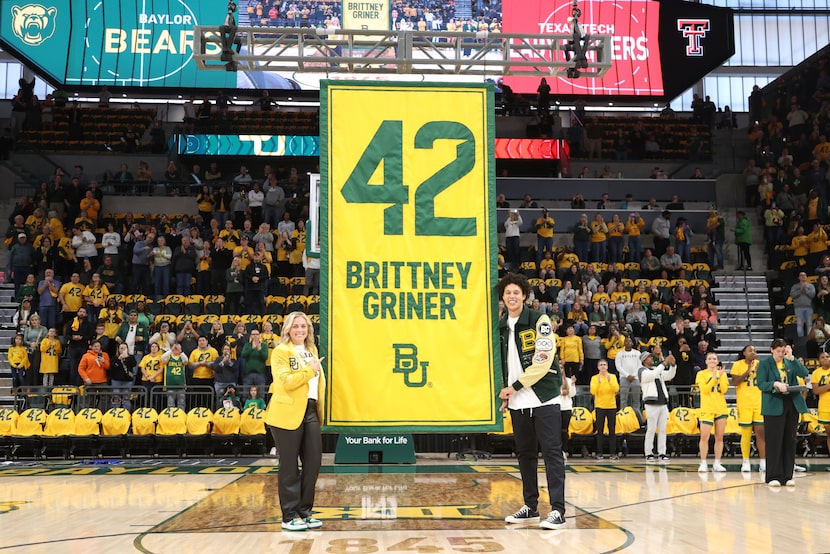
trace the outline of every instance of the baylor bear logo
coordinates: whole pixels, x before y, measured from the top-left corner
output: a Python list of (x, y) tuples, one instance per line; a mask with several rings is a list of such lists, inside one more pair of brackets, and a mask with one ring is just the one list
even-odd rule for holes
[(55, 30), (55, 22), (57, 11), (55, 7), (47, 8), (38, 4), (30, 4), (23, 6), (12, 6), (12, 29), (15, 35), (19, 38), (26, 44), (32, 46), (37, 46), (41, 44), (52, 36)]

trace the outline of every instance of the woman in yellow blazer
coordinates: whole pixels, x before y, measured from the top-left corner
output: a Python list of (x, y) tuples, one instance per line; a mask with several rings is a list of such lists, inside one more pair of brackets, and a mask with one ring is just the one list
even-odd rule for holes
[[(271, 397), (266, 410), (265, 422), (271, 427), (271, 432), (280, 453), (280, 461), (278, 477), (278, 490), (282, 516), (282, 529), (292, 531), (321, 528), (322, 522), (312, 516), (316, 482), (322, 462), (322, 442), (320, 426), (325, 389), (325, 377), (321, 370), (321, 362), (313, 338), (313, 326), (304, 312), (292, 312), (285, 318), (279, 343), (272, 351), (270, 358), (273, 381), (270, 389)], [(302, 473), (299, 469), (298, 458), (303, 460)]]

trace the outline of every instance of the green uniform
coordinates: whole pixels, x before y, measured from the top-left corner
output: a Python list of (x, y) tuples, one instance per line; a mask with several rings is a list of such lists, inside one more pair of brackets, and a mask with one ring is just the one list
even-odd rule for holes
[(186, 359), (182, 356), (177, 358), (171, 356), (167, 362), (164, 375), (164, 383), (167, 390), (184, 388), (186, 381), (186, 374), (185, 372), (187, 365)]

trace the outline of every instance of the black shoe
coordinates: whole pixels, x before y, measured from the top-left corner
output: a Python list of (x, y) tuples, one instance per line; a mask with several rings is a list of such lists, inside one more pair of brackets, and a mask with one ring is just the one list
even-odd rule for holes
[(563, 515), (557, 510), (552, 510), (549, 514), (545, 519), (540, 522), (540, 527), (544, 529), (548, 529), (552, 530), (559, 529), (565, 526), (565, 519)]
[(648, 454), (646, 457), (646, 463), (654, 463), (656, 460), (654, 455), (652, 454)]
[(540, 518), (538, 510), (533, 510), (525, 505), (517, 512), (505, 518), (505, 522), (510, 523), (519, 523), (538, 522)]

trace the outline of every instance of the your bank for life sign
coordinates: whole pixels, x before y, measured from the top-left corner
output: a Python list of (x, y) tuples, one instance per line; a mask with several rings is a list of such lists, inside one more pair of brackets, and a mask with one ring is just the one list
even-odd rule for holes
[(383, 84), (322, 81), (321, 98), (321, 345), (329, 373), (326, 407), (327, 429), (339, 431), (426, 431), (493, 430), (501, 427), (500, 415), (496, 409), (496, 325), (497, 233), (495, 219), (495, 188), (493, 86), (488, 84)]

